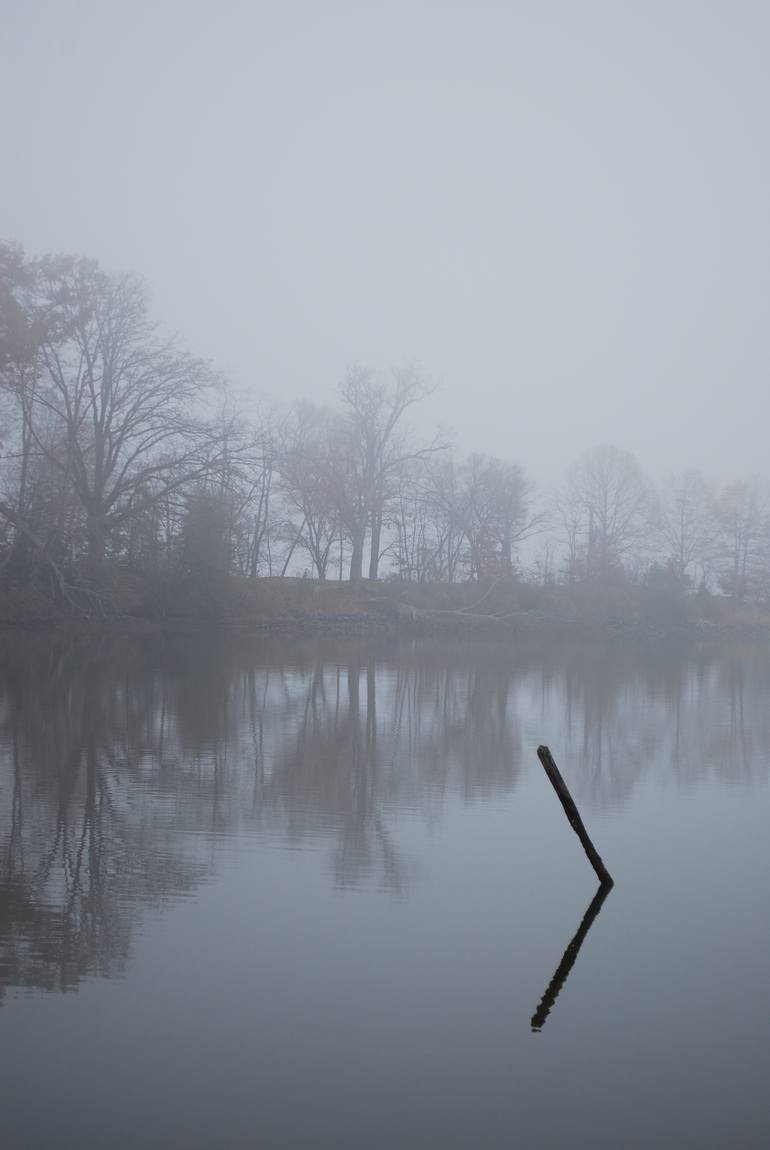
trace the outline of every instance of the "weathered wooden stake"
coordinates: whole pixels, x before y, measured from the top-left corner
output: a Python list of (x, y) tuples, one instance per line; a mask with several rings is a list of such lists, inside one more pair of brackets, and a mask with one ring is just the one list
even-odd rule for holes
[(537, 750), (538, 756), (567, 816), (568, 821), (577, 835), (602, 885), (608, 887), (613, 886), (614, 882), (592, 842), (586, 830), (576, 806), (548, 747), (542, 744)]

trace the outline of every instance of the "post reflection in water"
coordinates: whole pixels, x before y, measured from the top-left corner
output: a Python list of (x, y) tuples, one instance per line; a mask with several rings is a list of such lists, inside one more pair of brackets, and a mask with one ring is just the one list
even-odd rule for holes
[(541, 1031), (565, 982), (571, 971), (587, 935), (597, 917), (608, 895), (613, 888), (612, 884), (600, 884), (600, 885), (585, 913), (578, 929), (566, 948), (550, 982), (543, 995), (540, 1002), (531, 1019), (531, 1028), (534, 1033)]

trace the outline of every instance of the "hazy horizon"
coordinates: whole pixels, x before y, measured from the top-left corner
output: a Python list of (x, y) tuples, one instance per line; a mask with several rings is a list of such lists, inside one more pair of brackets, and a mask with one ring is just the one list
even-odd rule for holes
[(5, 2), (2, 81), (7, 178), (3, 189), (0, 234), (34, 253), (69, 251), (96, 257), (106, 268), (134, 270), (150, 283), (157, 319), (228, 374), (236, 391), (258, 402), (330, 401), (347, 363), (355, 359), (382, 367), (413, 356), (441, 390), (415, 417), (423, 432), (442, 422), (464, 450), (480, 450), (518, 461), (541, 483), (557, 477), (582, 449), (605, 441), (632, 451), (653, 475), (696, 466), (718, 481), (766, 470), (764, 440), (770, 348), (762, 320), (770, 291), (770, 238), (765, 220), (770, 151), (764, 123), (770, 88), (765, 62), (770, 10), (756, 3), (430, 5), (182, 4)]

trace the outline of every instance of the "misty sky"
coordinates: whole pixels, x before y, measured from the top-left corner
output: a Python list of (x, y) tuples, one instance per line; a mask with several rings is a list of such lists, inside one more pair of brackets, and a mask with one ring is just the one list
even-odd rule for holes
[(574, 0), (498, 3), (307, 3), (218, 0), (0, 0), (0, 107), (3, 171), (0, 187), (0, 237), (20, 240), (30, 252), (71, 251), (97, 256), (108, 268), (137, 270), (151, 283), (156, 314), (254, 398), (329, 400), (347, 362), (356, 359), (381, 365), (416, 356), (442, 389), (420, 416), (424, 427), (444, 423), (464, 448), (485, 450), (523, 462), (541, 481), (562, 470), (580, 449), (606, 440), (635, 451), (653, 473), (697, 465), (717, 480), (770, 469), (766, 456), (770, 352), (770, 68), (770, 3), (741, 0)]

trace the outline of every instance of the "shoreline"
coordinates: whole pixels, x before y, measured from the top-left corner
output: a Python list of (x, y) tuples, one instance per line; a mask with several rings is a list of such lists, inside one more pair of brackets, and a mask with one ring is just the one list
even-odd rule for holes
[(234, 576), (206, 586), (149, 578), (135, 572), (112, 568), (99, 588), (74, 589), (72, 604), (56, 602), (38, 588), (22, 586), (0, 589), (0, 630), (6, 634), (69, 631), (98, 635), (128, 630), (145, 634), (178, 631), (232, 631), (276, 636), (389, 637), (411, 640), (451, 638), (509, 643), (521, 640), (580, 640), (643, 643), (770, 642), (770, 609), (707, 594), (663, 594), (642, 586), (596, 587), (544, 587), (508, 579), (486, 584), (403, 584), (387, 581), (355, 585), (290, 578), (242, 579)]

